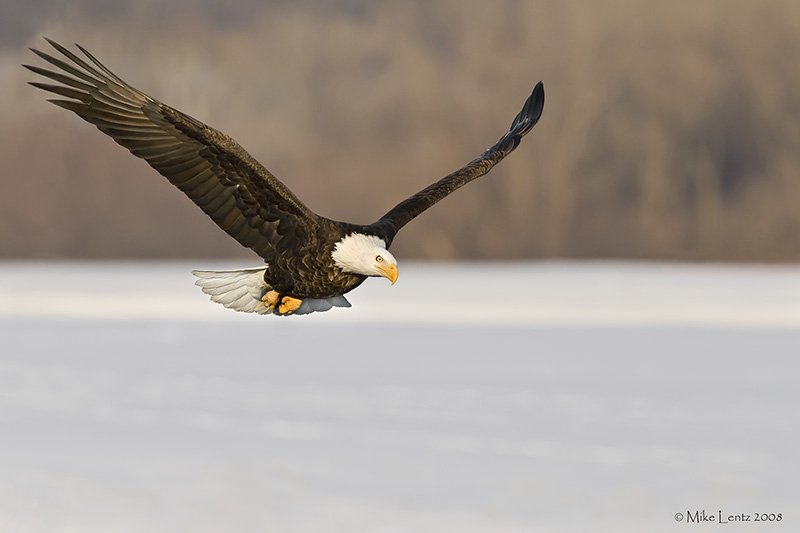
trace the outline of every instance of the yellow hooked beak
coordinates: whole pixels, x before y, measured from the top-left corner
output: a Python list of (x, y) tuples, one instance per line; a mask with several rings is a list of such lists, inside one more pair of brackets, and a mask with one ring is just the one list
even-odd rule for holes
[(382, 273), (382, 275), (389, 279), (392, 283), (392, 286), (396, 282), (399, 273), (396, 264), (391, 264), (387, 266), (377, 266), (378, 270)]

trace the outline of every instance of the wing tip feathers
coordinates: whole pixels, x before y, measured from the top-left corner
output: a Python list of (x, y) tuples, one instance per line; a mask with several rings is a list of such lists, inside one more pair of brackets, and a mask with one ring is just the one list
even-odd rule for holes
[(510, 129), (510, 132), (521, 137), (528, 133), (538, 122), (543, 112), (544, 103), (545, 99), (543, 82), (539, 81), (526, 101), (521, 111), (514, 120)]

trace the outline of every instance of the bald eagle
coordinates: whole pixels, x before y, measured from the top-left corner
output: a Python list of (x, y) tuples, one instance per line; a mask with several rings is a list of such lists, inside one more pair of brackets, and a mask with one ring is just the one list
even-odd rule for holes
[(544, 103), (543, 85), (539, 81), (505, 135), (473, 161), (398, 204), (372, 225), (360, 225), (329, 220), (312, 212), (292, 192), (230, 137), (171, 107), (152, 98), (120, 79), (80, 45), (85, 59), (56, 42), (45, 39), (63, 58), (30, 49), (57, 70), (25, 65), (27, 69), (57, 83), (29, 82), (34, 86), (62, 97), (48, 101), (77, 114), (147, 163), (181, 190), (225, 232), (265, 260), (265, 267), (231, 271), (194, 271), (197, 285), (216, 302), (237, 311), (281, 315), (298, 315), (350, 306), (344, 295), (364, 282), (367, 277), (384, 276), (394, 284), (398, 276), (397, 261), (388, 250), (397, 232), (407, 223), (458, 188), (483, 175), (515, 149), (540, 118)]

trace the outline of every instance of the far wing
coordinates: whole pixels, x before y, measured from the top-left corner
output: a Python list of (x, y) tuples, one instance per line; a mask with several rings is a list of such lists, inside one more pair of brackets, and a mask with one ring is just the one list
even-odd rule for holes
[(33, 49), (34, 53), (58, 69), (54, 71), (24, 64), (28, 69), (57, 83), (30, 82), (34, 86), (66, 98), (50, 100), (54, 104), (72, 111), (95, 126), (138, 157), (143, 159), (182, 191), (222, 229), (244, 246), (249, 248), (268, 261), (297, 239), (303, 239), (310, 226), (319, 218), (297, 199), (295, 195), (231, 138), (193, 118), (142, 93), (116, 76), (82, 47), (78, 47), (92, 63), (86, 61), (56, 42), (47, 39), (69, 62)]
[(485, 174), (510, 153), (520, 144), (522, 137), (528, 133), (538, 121), (542, 113), (544, 102), (544, 91), (542, 82), (538, 82), (518, 115), (514, 119), (508, 132), (496, 143), (464, 167), (452, 173), (400, 203), (382, 217), (372, 228), (384, 236), (388, 245), (399, 230), (414, 218), (454, 191), (473, 180)]

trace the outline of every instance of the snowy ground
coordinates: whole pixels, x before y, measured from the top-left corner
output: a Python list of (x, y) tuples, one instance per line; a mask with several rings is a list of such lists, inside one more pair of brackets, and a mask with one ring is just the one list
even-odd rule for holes
[[(349, 297), (355, 307), (306, 317), (287, 318), (240, 315), (213, 304), (193, 285), (190, 269), (231, 266), (197, 261), (187, 263), (0, 263), (0, 532), (381, 532), (577, 532), (717, 530), (717, 523), (686, 523), (698, 511), (728, 521), (730, 515), (751, 515), (749, 524), (728, 523), (724, 531), (797, 531), (800, 511), (800, 268), (669, 264), (574, 263), (402, 265), (398, 284), (372, 279)], [(775, 522), (755, 522), (757, 512)]]

